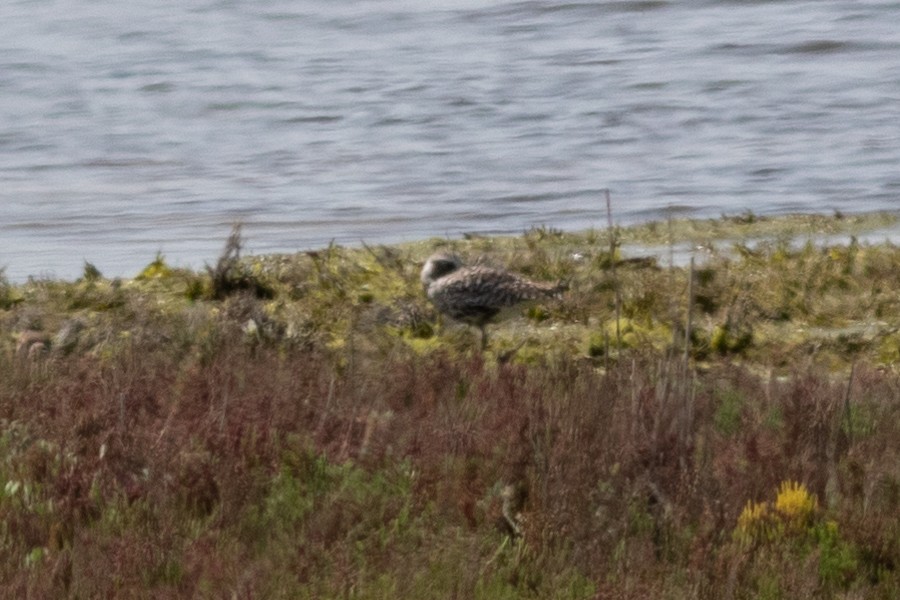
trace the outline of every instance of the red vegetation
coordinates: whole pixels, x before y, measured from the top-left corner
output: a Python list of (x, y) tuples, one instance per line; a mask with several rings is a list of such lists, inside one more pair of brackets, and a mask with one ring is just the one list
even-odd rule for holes
[(849, 396), (846, 379), (804, 372), (786, 380), (767, 379), (725, 362), (702, 373), (685, 372), (680, 363), (648, 355), (621, 358), (606, 374), (572, 358), (548, 359), (543, 366), (495, 365), (441, 353), (419, 356), (400, 346), (385, 355), (351, 351), (338, 357), (323, 349), (254, 345), (226, 337), (210, 349), (175, 352), (163, 342), (137, 341), (113, 358), (71, 357), (38, 363), (0, 357), (0, 408), (3, 482), (0, 587), (3, 597), (363, 597), (383, 588), (398, 597), (475, 597), (499, 586), (523, 596), (564, 597), (562, 585), (603, 598), (688, 597), (754, 597), (760, 562), (731, 542), (737, 518), (747, 501), (765, 499), (784, 480), (804, 482), (839, 526), (857, 570), (829, 588), (817, 564), (772, 566), (786, 597), (810, 588), (823, 596), (852, 588), (886, 596), (897, 590), (900, 561), (900, 380), (893, 375), (858, 367)]

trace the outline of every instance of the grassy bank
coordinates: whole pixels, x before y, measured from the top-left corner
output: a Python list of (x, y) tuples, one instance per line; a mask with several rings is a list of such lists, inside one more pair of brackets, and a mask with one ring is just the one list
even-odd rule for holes
[[(89, 264), (78, 282), (33, 280), (17, 286), (0, 280), (0, 585), (3, 597), (477, 598), (893, 598), (900, 594), (900, 269), (900, 249), (851, 237), (896, 222), (884, 215), (760, 219), (749, 216), (710, 222), (677, 222), (575, 234), (539, 229), (519, 237), (427, 241), (395, 247), (331, 248), (292, 255), (241, 258), (239, 237), (231, 239), (218, 263), (201, 272), (173, 269), (160, 256), (133, 280), (111, 282)], [(417, 273), (429, 252), (448, 247), (474, 261), (507, 266), (534, 279), (570, 283), (565, 299), (528, 308), (520, 318), (491, 327), (490, 349), (479, 353), (477, 331), (437, 318), (421, 291)], [(619, 245), (633, 243), (703, 245), (694, 268), (668, 265), (667, 256), (622, 256)], [(812, 239), (820, 234), (846, 236), (840, 244), (822, 245)]]

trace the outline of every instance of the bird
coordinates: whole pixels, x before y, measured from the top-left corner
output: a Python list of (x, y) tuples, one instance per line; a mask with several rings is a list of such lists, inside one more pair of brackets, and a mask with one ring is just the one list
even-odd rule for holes
[(490, 322), (496, 320), (527, 302), (556, 297), (568, 287), (564, 284), (535, 282), (507, 270), (480, 265), (466, 266), (458, 256), (444, 252), (438, 252), (429, 257), (422, 268), (420, 279), (427, 296), (439, 312), (455, 320), (476, 326), (481, 331), (481, 346), (484, 350), (487, 345), (486, 325)]

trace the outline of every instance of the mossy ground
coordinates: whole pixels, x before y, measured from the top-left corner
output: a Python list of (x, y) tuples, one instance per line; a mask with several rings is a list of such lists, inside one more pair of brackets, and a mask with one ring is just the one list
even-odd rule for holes
[[(717, 221), (678, 221), (574, 234), (539, 228), (517, 237), (429, 240), (395, 247), (325, 248), (314, 252), (242, 258), (234, 235), (218, 264), (202, 272), (170, 268), (161, 255), (133, 280), (110, 281), (89, 264), (78, 282), (35, 280), (16, 285), (0, 279), (0, 584), (6, 597), (615, 598), (895, 597), (900, 589), (900, 388), (900, 249), (888, 243), (862, 243), (866, 232), (897, 224), (893, 215), (762, 218), (749, 215)], [(434, 315), (417, 279), (423, 259), (439, 247), (540, 280), (568, 282), (566, 297), (523, 309), (522, 316), (490, 327), (490, 347), (481, 354), (476, 331)], [(780, 531), (764, 509), (745, 514), (748, 503), (766, 500), (794, 481), (793, 495), (816, 505), (797, 529)], [(622, 254), (625, 244), (651, 242), (665, 248), (687, 243), (697, 249), (695, 266), (650, 253)]]

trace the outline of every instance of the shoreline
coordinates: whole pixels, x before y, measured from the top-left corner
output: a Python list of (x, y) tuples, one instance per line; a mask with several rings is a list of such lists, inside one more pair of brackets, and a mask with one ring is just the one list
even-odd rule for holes
[[(878, 241), (874, 236), (880, 234), (885, 238), (900, 244), (900, 212), (880, 212), (843, 213), (839, 218), (835, 214), (803, 213), (762, 216), (747, 212), (715, 218), (678, 218), (616, 225), (625, 253), (655, 251), (661, 255), (669, 253), (668, 241), (660, 242), (659, 237), (668, 239), (670, 232), (677, 253), (682, 255), (693, 246), (715, 241), (727, 243), (729, 238), (735, 242), (743, 242), (754, 237), (767, 238), (782, 236), (817, 237), (832, 235), (872, 235), (872, 242)], [(12, 283), (20, 284), (32, 279), (71, 280), (77, 278), (82, 266), (70, 265), (64, 269), (67, 274), (57, 275), (54, 268), (40, 268), (30, 273), (18, 265), (14, 259), (8, 257), (5, 263), (0, 263), (0, 269)], [(517, 237), (524, 232), (511, 232), (500, 234), (469, 233), (451, 237), (444, 236), (426, 237), (374, 244), (363, 240), (340, 245), (349, 248), (359, 248), (365, 244), (381, 246), (400, 247), (428, 239), (445, 239), (449, 241), (471, 237), (490, 237), (494, 238)], [(157, 249), (176, 267), (191, 270), (202, 270), (207, 263), (188, 258), (182, 243), (169, 243), (169, 249)], [(213, 262), (228, 232), (223, 230), (220, 240), (213, 242), (208, 239), (204, 243), (209, 253), (207, 260)], [(127, 272), (110, 274), (121, 279), (133, 278), (143, 266), (136, 258)], [(593, 227), (584, 229), (564, 229), (565, 233), (582, 234), (592, 231), (602, 234), (606, 227)], [(246, 246), (254, 247), (253, 223), (245, 224)], [(84, 256), (80, 261), (97, 264), (105, 274), (108, 270), (97, 257)], [(287, 251), (254, 251), (252, 255), (291, 254)], [(322, 246), (295, 250), (301, 252), (321, 250)], [(152, 261), (152, 253), (144, 259)]]
[[(352, 326), (341, 319), (319, 321), (303, 316), (328, 310), (396, 323), (398, 339), (420, 352), (432, 351), (442, 343), (434, 332), (440, 320), (421, 293), (417, 274), (424, 258), (438, 248), (451, 250), (468, 259), (506, 267), (536, 279), (572, 281), (569, 301), (542, 307), (498, 327), (498, 343), (507, 350), (525, 339), (519, 358), (527, 361), (544, 344), (579, 357), (609, 356), (610, 334), (616, 330), (619, 350), (643, 346), (660, 350), (676, 342), (687, 311), (686, 291), (690, 260), (695, 259), (696, 279), (692, 350), (701, 361), (716, 355), (731, 355), (776, 367), (812, 343), (833, 349), (829, 362), (846, 366), (861, 357), (884, 362), (895, 355), (891, 318), (900, 319), (900, 310), (885, 292), (879, 292), (877, 309), (861, 310), (852, 290), (877, 287), (870, 270), (889, 272), (897, 249), (889, 233), (897, 230), (900, 214), (874, 213), (848, 216), (797, 215), (765, 218), (748, 215), (711, 220), (676, 220), (576, 233), (538, 227), (518, 236), (475, 236), (454, 240), (435, 238), (393, 245), (350, 247), (337, 246), (289, 254), (242, 255), (243, 241), (239, 236), (215, 265), (199, 270), (172, 267), (161, 253), (132, 279), (108, 279), (87, 261), (81, 278), (70, 281), (31, 278), (18, 284), (4, 280), (0, 293), (0, 316), (6, 315), (7, 340), (28, 331), (44, 331), (45, 344), (73, 319), (95, 321), (110, 329), (127, 328), (119, 313), (135, 304), (155, 303), (175, 315), (203, 307), (211, 311), (232, 292), (255, 293), (261, 316), (288, 343), (296, 331), (312, 327), (323, 342), (341, 346)], [(425, 319), (427, 335), (403, 321), (408, 310)], [(465, 351), (466, 328), (450, 328), (457, 351)], [(218, 276), (235, 279), (232, 291), (213, 291)], [(337, 298), (321, 285), (339, 285), (345, 297)], [(39, 317), (11, 317), (24, 306)], [(786, 353), (774, 340), (790, 340), (792, 350)], [(844, 357), (841, 343), (857, 349)], [(554, 323), (551, 328), (533, 326), (546, 320)], [(860, 266), (860, 258), (881, 263)], [(797, 276), (806, 276), (806, 284), (798, 285)], [(838, 261), (850, 261), (835, 273)]]

